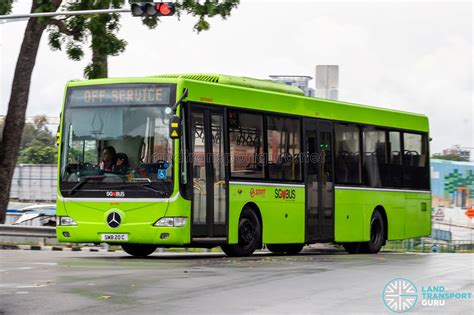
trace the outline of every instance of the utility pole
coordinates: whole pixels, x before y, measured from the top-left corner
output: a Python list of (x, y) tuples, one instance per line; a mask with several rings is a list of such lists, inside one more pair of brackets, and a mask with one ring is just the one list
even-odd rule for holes
[(43, 12), (39, 13), (18, 14), (8, 15), (0, 15), (0, 23), (12, 22), (31, 18), (42, 17), (68, 16), (75, 15), (99, 14), (120, 13), (131, 12), (131, 9), (101, 9), (97, 10), (91, 10), (69, 11)]

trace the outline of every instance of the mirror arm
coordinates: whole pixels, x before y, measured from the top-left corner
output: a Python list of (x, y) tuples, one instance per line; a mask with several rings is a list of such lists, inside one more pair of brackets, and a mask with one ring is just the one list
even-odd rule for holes
[(172, 108), (172, 112), (175, 116), (176, 115), (176, 111), (178, 106), (179, 105), (183, 102), (184, 98), (186, 98), (188, 95), (188, 89), (186, 88), (184, 88), (181, 97), (179, 99)]

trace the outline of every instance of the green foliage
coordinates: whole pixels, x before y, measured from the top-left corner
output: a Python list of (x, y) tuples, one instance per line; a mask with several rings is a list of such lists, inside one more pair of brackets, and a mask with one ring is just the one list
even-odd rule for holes
[[(49, 44), (53, 50), (61, 50), (65, 45), (68, 57), (73, 60), (81, 60), (85, 54), (83, 46), (89, 44), (92, 51), (92, 60), (84, 70), (85, 77), (90, 79), (95, 78), (108, 77), (107, 60), (108, 56), (116, 56), (125, 51), (127, 42), (117, 37), (120, 26), (120, 14), (90, 14), (92, 15), (69, 16), (62, 19), (52, 19), (48, 20)], [(239, 0), (206, 0), (201, 4), (194, 0), (185, 0), (180, 3), (176, 3), (176, 10), (178, 17), (185, 13), (199, 17), (193, 29), (199, 32), (207, 30), (211, 27), (206, 18), (220, 16), (224, 19), (228, 17), (233, 9), (239, 4)], [(106, 9), (111, 8), (117, 9), (128, 6), (128, 1), (124, 0), (65, 0), (62, 9), (70, 11)], [(155, 29), (160, 21), (159, 17), (147, 17), (142, 19), (143, 24), (151, 29)]]
[(440, 153), (436, 153), (432, 155), (433, 160), (434, 159), (448, 160), (455, 161), (468, 161), (468, 159), (460, 156), (459, 155), (451, 154), (444, 155)]
[(45, 125), (48, 122), (44, 116), (36, 116), (34, 124), (26, 124), (23, 133), (21, 141), (18, 163), (27, 164), (55, 164), (57, 155), (56, 141), (55, 137)]
[(0, 15), (6, 15), (10, 13), (11, 13), (12, 5), (13, 0), (1, 0), (0, 3)]
[(56, 164), (57, 160), (57, 151), (56, 147), (52, 146), (43, 146), (35, 144), (35, 145), (31, 146), (20, 151), (18, 162), (20, 164)]

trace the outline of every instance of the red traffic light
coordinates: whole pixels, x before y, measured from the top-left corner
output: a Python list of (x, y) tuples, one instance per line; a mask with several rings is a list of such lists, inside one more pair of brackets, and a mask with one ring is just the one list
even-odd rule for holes
[(172, 3), (159, 3), (155, 5), (160, 15), (165, 16), (173, 15), (175, 11), (174, 4)]
[(174, 15), (175, 11), (175, 4), (171, 2), (162, 2), (158, 3), (144, 2), (136, 2), (131, 4), (131, 11), (133, 16), (139, 16), (143, 17), (152, 16), (169, 16)]

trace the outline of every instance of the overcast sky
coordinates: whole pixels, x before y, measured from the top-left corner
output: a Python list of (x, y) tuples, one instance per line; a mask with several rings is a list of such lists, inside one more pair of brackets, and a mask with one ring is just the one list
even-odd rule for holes
[[(314, 75), (316, 64), (336, 64), (340, 66), (340, 100), (426, 114), (430, 118), (433, 153), (455, 144), (473, 148), (473, 37), (472, 24), (473, 8), (471, 2), (363, 2), (273, 1), (244, 0), (225, 22), (219, 18), (211, 19), (211, 30), (200, 34), (192, 31), (195, 17), (185, 16), (179, 21), (174, 17), (163, 18), (157, 29), (149, 30), (140, 24), (140, 19), (124, 14), (120, 34), (128, 43), (126, 53), (109, 59), (109, 77), (143, 76), (167, 73), (205, 72), (247, 76), (266, 79), (272, 74)], [(28, 115), (45, 114), (49, 116), (59, 116), (65, 82), (71, 79), (82, 79), (84, 67), (89, 63), (90, 53), (80, 62), (69, 61), (63, 52), (52, 52), (47, 45), (47, 34), (44, 34), (32, 79)], [(6, 113), (14, 69), (26, 22), (0, 24), (0, 116)], [(18, 0), (13, 13), (23, 13), (29, 11), (31, 0)]]

